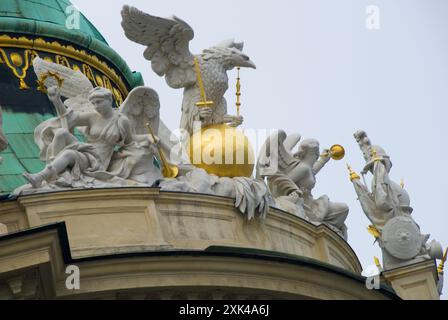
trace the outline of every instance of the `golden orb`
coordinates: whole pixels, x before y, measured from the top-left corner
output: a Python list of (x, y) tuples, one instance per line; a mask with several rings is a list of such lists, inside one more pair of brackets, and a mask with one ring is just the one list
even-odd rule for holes
[(242, 130), (222, 124), (207, 126), (196, 132), (190, 137), (188, 148), (189, 155), (191, 163), (197, 167), (203, 169), (209, 173), (221, 177), (251, 177), (254, 167), (255, 159), (253, 147), (248, 139)]
[(338, 144), (334, 144), (330, 149), (331, 158), (334, 160), (342, 160), (345, 156), (345, 151), (344, 147)]

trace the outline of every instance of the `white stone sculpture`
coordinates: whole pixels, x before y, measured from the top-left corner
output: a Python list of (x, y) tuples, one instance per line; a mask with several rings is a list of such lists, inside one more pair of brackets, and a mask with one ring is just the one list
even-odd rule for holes
[(266, 185), (263, 181), (255, 180), (250, 178), (242, 177), (233, 178), (219, 177), (208, 174), (205, 170), (196, 168), (186, 174), (175, 179), (167, 179), (161, 180), (160, 184), (161, 190), (166, 191), (188, 192), (195, 193), (208, 194), (226, 197), (235, 199), (235, 207), (239, 209), (241, 213), (245, 214), (249, 220), (257, 216), (263, 218), (266, 216), (270, 206), (274, 204), (273, 200)]
[[(6, 149), (8, 145), (8, 144), (5, 134), (4, 136), (3, 127), (2, 109), (1, 105), (0, 107), (0, 152)], [(3, 159), (0, 156), (0, 165)]]
[[(134, 186), (156, 186), (165, 191), (175, 191), (201, 193), (229, 197), (235, 199), (235, 206), (250, 219), (256, 216), (265, 217), (272, 202), (268, 188), (263, 182), (249, 178), (221, 178), (210, 174), (189, 164), (184, 150), (179, 145), (179, 141), (160, 119), (160, 104), (158, 94), (149, 87), (138, 87), (132, 90), (118, 110), (112, 108), (112, 93), (107, 89), (99, 87), (95, 89), (83, 73), (37, 58), (32, 62), (37, 76), (48, 89), (48, 96), (56, 108), (58, 117), (43, 122), (35, 129), (35, 140), (40, 149), (41, 159), (47, 163), (45, 169), (36, 174), (24, 173), (30, 184), (16, 189), (15, 195), (76, 188)], [(180, 175), (176, 178), (164, 178), (161, 170), (162, 164), (160, 152), (164, 154), (170, 163), (174, 163), (179, 169)], [(78, 141), (74, 134), (75, 128), (84, 135), (86, 142)], [(148, 132), (148, 125), (155, 134), (155, 142)], [(62, 103), (61, 96), (68, 98)]]
[(357, 174), (350, 169), (350, 176), (362, 208), (367, 217), (373, 223), (368, 229), (375, 237), (383, 253), (383, 268), (387, 270), (428, 259), (441, 259), (443, 252), (441, 245), (435, 241), (428, 243), (429, 235), (421, 235), (420, 228), (411, 215), (413, 210), (410, 204), (410, 198), (403, 185), (399, 185), (390, 179), (389, 175), (392, 165), (390, 158), (382, 147), (373, 145), (364, 131), (358, 131), (353, 135), (361, 148), (366, 164), (361, 174), (366, 175), (369, 171), (373, 176), (370, 190)]
[[(175, 89), (184, 88), (181, 123), (180, 128), (186, 130), (191, 136), (195, 122), (201, 121), (203, 125), (227, 123), (233, 126), (239, 126), (243, 121), (242, 116), (232, 116), (227, 114), (227, 105), (224, 95), (228, 88), (228, 80), (227, 71), (231, 70), (236, 67), (244, 67), (255, 68), (255, 64), (242, 52), (244, 43), (236, 43), (232, 40), (227, 41), (203, 51), (200, 55), (193, 55), (189, 49), (189, 43), (194, 37), (193, 29), (185, 22), (175, 16), (166, 19), (152, 16), (132, 7), (124, 6), (122, 12), (122, 26), (127, 37), (131, 40), (148, 47), (144, 53), (144, 57), (151, 61), (152, 69), (160, 76), (164, 76), (168, 85)], [(198, 74), (202, 75), (200, 80), (198, 80)], [(199, 107), (197, 102), (203, 102)]]
[(347, 239), (347, 228), (345, 223), (349, 210), (347, 204), (331, 202), (326, 194), (317, 199), (312, 196), (312, 191), (316, 184), (316, 176), (331, 158), (330, 151), (325, 149), (321, 155), (318, 141), (313, 139), (302, 140), (296, 153), (291, 152), (299, 142), (302, 136), (296, 134), (288, 136), (284, 131), (280, 130), (270, 136), (266, 141), (261, 151), (257, 166), (257, 178), (262, 179), (267, 178), (269, 188), (279, 208), (302, 217), (306, 216), (311, 221), (328, 225)]
[[(40, 80), (45, 79), (45, 84), (48, 88), (48, 96), (54, 105), (59, 116), (41, 123), (35, 130), (35, 140), (41, 151), (41, 159), (47, 163), (45, 169), (35, 174), (24, 173), (24, 177), (30, 182), (32, 189), (40, 189), (44, 183), (47, 188), (68, 188), (101, 186), (134, 185), (142, 184), (151, 185), (161, 178), (161, 171), (157, 161), (154, 145), (157, 141), (153, 141), (151, 135), (143, 134), (141, 121), (149, 123), (154, 127), (153, 131), (158, 132), (159, 122), (159, 103), (157, 93), (150, 88), (140, 87), (133, 90), (129, 95), (120, 110), (113, 110), (113, 99), (111, 91), (101, 87), (93, 88), (89, 80), (80, 72), (37, 58), (33, 62), (35, 72)], [(84, 134), (86, 142), (80, 142), (74, 135), (75, 127)], [(63, 103), (60, 95), (69, 98)]]

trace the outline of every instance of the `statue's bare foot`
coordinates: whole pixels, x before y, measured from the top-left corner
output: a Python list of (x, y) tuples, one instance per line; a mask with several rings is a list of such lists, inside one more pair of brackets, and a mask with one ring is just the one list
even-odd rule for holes
[(32, 186), (32, 187), (36, 189), (41, 187), (43, 180), (43, 178), (38, 174), (30, 174), (26, 172), (22, 174), (24, 175), (23, 176)]

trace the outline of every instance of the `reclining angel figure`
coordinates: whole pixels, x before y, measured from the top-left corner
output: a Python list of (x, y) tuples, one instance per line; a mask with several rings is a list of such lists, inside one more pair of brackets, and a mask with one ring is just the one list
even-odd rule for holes
[[(227, 71), (231, 70), (236, 67), (242, 67), (255, 68), (255, 64), (242, 52), (244, 43), (236, 43), (231, 39), (204, 51), (198, 55), (193, 55), (189, 49), (189, 42), (194, 38), (194, 31), (188, 24), (175, 16), (166, 19), (147, 14), (133, 7), (124, 6), (122, 10), (122, 26), (127, 37), (134, 42), (147, 46), (143, 56), (151, 62), (153, 71), (160, 76), (164, 76), (168, 85), (175, 89), (184, 88), (182, 108), (181, 129), (185, 130), (191, 135), (195, 126), (195, 121), (203, 125), (227, 123), (233, 126), (239, 126), (243, 121), (242, 116), (232, 116), (227, 113), (227, 106), (224, 95), (228, 88), (228, 80)], [(205, 89), (201, 93), (201, 83)], [(198, 101), (205, 104), (198, 106)], [(201, 80), (197, 80), (200, 73)]]
[[(136, 118), (152, 124), (156, 133), (159, 125), (158, 111), (159, 103), (157, 94), (153, 89), (142, 87), (133, 90), (120, 110), (114, 110), (112, 91), (101, 87), (94, 88), (88, 79), (80, 72), (37, 58), (33, 61), (34, 69), (39, 79), (45, 74), (57, 75), (60, 87), (52, 84), (57, 81), (49, 76), (46, 80), (48, 96), (56, 109), (58, 117), (43, 122), (35, 129), (35, 140), (41, 151), (41, 159), (48, 164), (41, 172), (34, 174), (24, 173), (24, 177), (29, 181), (33, 188), (40, 188), (44, 182), (48, 184), (57, 181), (60, 187), (84, 187), (109, 184), (131, 185), (140, 183), (151, 184), (161, 177), (160, 168), (158, 168), (153, 145), (159, 142), (153, 140), (151, 135), (141, 133), (141, 124), (136, 122)], [(80, 142), (74, 135), (75, 127), (84, 134), (86, 142)], [(62, 102), (61, 95), (69, 99)]]
[(271, 192), (276, 201), (277, 206), (286, 211), (300, 216), (304, 214), (310, 221), (324, 223), (339, 233), (346, 239), (347, 235), (347, 229), (345, 223), (349, 210), (347, 204), (331, 202), (326, 194), (317, 199), (312, 196), (312, 191), (316, 184), (316, 176), (331, 158), (330, 150), (324, 150), (321, 155), (319, 143), (316, 139), (306, 139), (301, 142), (296, 153), (291, 152), (299, 142), (302, 136), (296, 134), (288, 136), (284, 131), (280, 130), (270, 136), (266, 141), (261, 150), (257, 165), (257, 178), (262, 179), (266, 178)]

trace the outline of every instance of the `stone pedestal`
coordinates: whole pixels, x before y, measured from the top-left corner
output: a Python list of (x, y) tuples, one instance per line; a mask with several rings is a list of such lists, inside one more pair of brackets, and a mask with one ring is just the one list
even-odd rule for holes
[(437, 289), (437, 284), (438, 278), (437, 273), (437, 269), (434, 259), (406, 266), (390, 270), (383, 272), (383, 277), (391, 286), (395, 291), (398, 296), (404, 300), (439, 300), (440, 298)]

